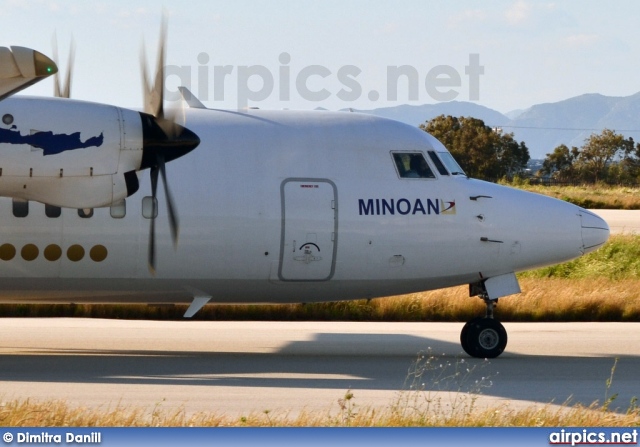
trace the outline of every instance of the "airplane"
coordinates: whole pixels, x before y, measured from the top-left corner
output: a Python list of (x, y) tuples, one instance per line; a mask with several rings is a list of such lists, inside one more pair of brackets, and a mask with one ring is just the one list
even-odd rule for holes
[[(317, 111), (208, 109), (184, 87), (182, 109), (165, 111), (163, 93), (164, 37), (160, 43), (154, 83), (150, 81), (144, 62), (145, 112), (71, 99), (69, 79), (53, 98), (15, 96), (15, 92), (58, 72), (55, 62), (38, 52), (20, 47), (0, 48), (0, 299), (4, 302), (147, 303), (191, 303), (184, 317), (191, 317), (207, 303), (306, 303), (382, 297), (469, 284), (469, 295), (482, 298), (487, 312), (465, 324), (460, 335), (462, 349), (473, 358), (496, 358), (506, 349), (508, 332), (493, 315), (497, 299), (522, 292), (515, 273), (573, 259), (601, 247), (609, 237), (609, 226), (599, 217), (575, 204), (467, 177), (448, 150), (427, 132), (399, 122), (359, 113)], [(158, 192), (159, 176), (164, 187)]]

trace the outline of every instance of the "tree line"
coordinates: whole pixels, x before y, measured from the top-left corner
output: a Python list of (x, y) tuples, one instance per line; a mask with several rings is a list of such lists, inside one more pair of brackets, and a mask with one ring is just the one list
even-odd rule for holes
[(548, 153), (539, 172), (539, 176), (546, 176), (560, 181), (603, 182), (617, 184), (636, 183), (640, 174), (640, 144), (635, 144), (632, 137), (627, 138), (609, 129), (605, 129), (599, 134), (592, 134), (580, 148), (574, 146), (570, 149), (564, 144), (555, 148), (552, 153)]
[[(530, 158), (529, 151), (524, 142), (516, 142), (513, 133), (504, 133), (499, 129), (488, 127), (482, 120), (469, 117), (457, 117), (441, 115), (420, 125), (421, 129), (431, 134), (443, 143), (470, 177), (488, 180), (494, 180), (519, 176), (523, 177)], [(636, 183), (640, 177), (640, 143), (636, 144), (632, 138), (627, 138), (609, 129), (605, 129), (599, 134), (592, 134), (581, 147), (568, 147), (562, 144), (546, 155), (541, 170), (537, 172), (536, 176), (564, 182), (602, 182), (620, 184)]]
[(523, 174), (530, 158), (528, 149), (524, 142), (517, 142), (514, 138), (512, 133), (502, 133), (500, 129), (490, 128), (480, 119), (469, 117), (457, 117), (441, 115), (419, 125), (421, 129), (429, 133), (445, 145), (469, 177), (490, 180), (495, 180), (505, 177), (511, 177)]

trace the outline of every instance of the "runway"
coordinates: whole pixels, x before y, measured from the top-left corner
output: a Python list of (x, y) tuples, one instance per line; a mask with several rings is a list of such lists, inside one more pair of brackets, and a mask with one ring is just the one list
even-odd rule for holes
[(611, 234), (640, 234), (640, 210), (588, 210), (603, 218), (610, 225)]
[[(640, 368), (640, 323), (505, 323), (509, 336), (508, 348), (500, 358), (487, 361), (472, 359), (463, 354), (459, 344), (460, 323), (180, 322), (162, 322), (74, 319), (3, 319), (0, 328), (0, 396), (3, 402), (14, 398), (61, 399), (72, 405), (106, 408), (121, 406), (173, 409), (183, 408), (186, 412), (209, 411), (235, 416), (268, 410), (275, 413), (296, 414), (300, 411), (337, 411), (337, 400), (348, 390), (353, 390), (356, 405), (384, 408), (397, 401), (402, 390), (407, 390), (408, 373), (420, 352), (429, 352), (435, 357), (432, 369), (416, 382), (434, 395), (449, 396), (446, 391), (472, 391), (479, 380), (484, 403), (517, 405), (574, 402), (590, 403), (618, 393), (614, 407), (627, 408), (632, 397), (640, 395), (638, 372)], [(615, 359), (619, 358), (610, 390), (606, 387)], [(454, 376), (457, 369), (461, 374), (455, 379), (437, 381), (436, 377)]]

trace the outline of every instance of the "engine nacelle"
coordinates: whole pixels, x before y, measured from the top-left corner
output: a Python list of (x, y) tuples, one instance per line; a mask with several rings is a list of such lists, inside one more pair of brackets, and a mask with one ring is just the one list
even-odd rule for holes
[(27, 48), (14, 46), (10, 48), (0, 47), (0, 81), (0, 100), (28, 87), (45, 78), (56, 73), (58, 69), (54, 62), (46, 56), (34, 50)]
[(136, 192), (138, 188), (138, 176), (143, 154), (144, 138), (140, 113), (112, 106), (57, 98), (11, 97), (0, 102), (0, 196), (4, 196), (37, 201), (61, 207), (86, 208), (109, 206)]

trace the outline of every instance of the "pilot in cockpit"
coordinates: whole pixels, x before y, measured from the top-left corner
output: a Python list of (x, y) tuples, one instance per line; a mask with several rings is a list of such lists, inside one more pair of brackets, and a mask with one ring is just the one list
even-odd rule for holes
[(425, 178), (432, 177), (430, 170), (426, 161), (422, 155), (413, 155), (410, 160), (410, 170), (405, 173), (404, 177), (409, 178)]

